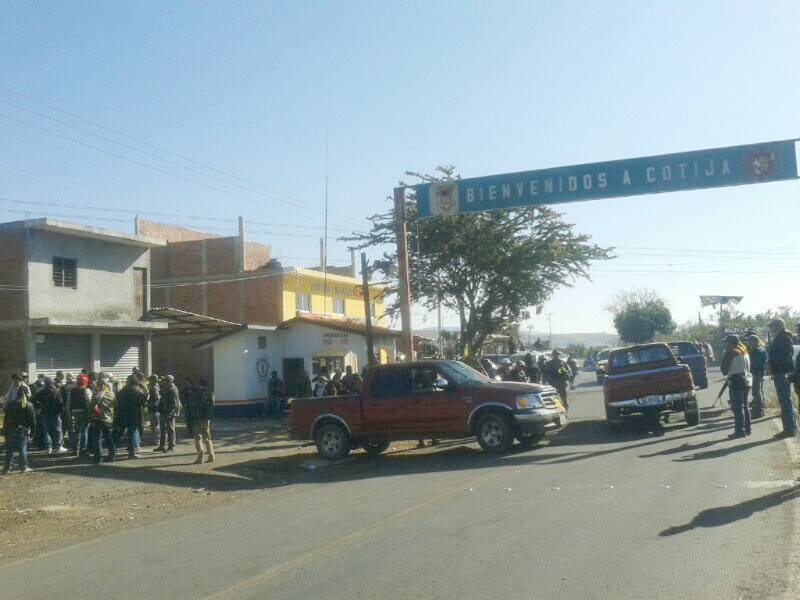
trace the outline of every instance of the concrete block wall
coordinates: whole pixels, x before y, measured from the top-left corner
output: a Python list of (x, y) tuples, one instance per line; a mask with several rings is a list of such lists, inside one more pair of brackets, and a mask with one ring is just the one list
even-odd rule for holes
[(145, 236), (172, 242), (199, 240), (221, 237), (216, 235), (198, 231), (173, 225), (161, 223), (139, 218), (137, 221), (137, 233)]
[[(27, 288), (27, 277), (25, 255), (25, 231), (0, 231), (0, 283), (4, 286), (18, 286), (22, 288)], [(18, 290), (0, 289), (0, 320), (27, 320), (27, 291), (23, 289)]]
[(180, 387), (185, 382), (187, 377), (191, 378), (195, 383), (201, 378), (206, 378), (213, 386), (213, 351), (209, 348), (198, 350), (192, 346), (213, 336), (215, 334), (187, 334), (185, 335), (163, 335), (154, 337), (152, 346), (153, 350), (153, 371), (159, 375), (173, 374)]
[(2, 339), (2, 343), (0, 343), (0, 395), (5, 394), (11, 383), (10, 377), (12, 373), (17, 372), (27, 371), (26, 340), (27, 328), (23, 326), (0, 329), (0, 339)]

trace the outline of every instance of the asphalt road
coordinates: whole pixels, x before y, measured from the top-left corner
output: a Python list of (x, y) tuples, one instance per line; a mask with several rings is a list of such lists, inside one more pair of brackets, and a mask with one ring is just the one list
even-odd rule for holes
[[(0, 598), (80, 597), (85, 600), (114, 596), (118, 598), (408, 598), (431, 599), (499, 598), (553, 599), (798, 598), (800, 591), (787, 588), (795, 520), (800, 491), (785, 442), (770, 439), (777, 429), (770, 418), (757, 422), (750, 439), (727, 441), (732, 425), (728, 412), (704, 409), (700, 426), (687, 428), (681, 417), (657, 429), (634, 421), (616, 436), (605, 431), (599, 387), (588, 384), (571, 394), (571, 424), (562, 434), (533, 449), (496, 458), (483, 454), (474, 443), (448, 443), (434, 449), (390, 453), (373, 461), (360, 454), (341, 464), (314, 471), (309, 479), (256, 491), (219, 508), (105, 537), (0, 568)], [(701, 408), (713, 403), (712, 392), (701, 392)]]

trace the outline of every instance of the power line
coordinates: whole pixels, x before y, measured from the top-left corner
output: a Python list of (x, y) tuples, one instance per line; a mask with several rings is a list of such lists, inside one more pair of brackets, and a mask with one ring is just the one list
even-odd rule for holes
[[(22, 126), (37, 130), (74, 143), (103, 153), (140, 166), (205, 187), (223, 193), (232, 197), (246, 200), (270, 208), (267, 204), (262, 201), (246, 196), (241, 195), (208, 183), (200, 181), (191, 177), (184, 176), (151, 164), (135, 159), (126, 156), (76, 139), (4, 114), (0, 114), (0, 117)], [(297, 209), (308, 211), (316, 214), (317, 210), (300, 206), (296, 206)], [(272, 199), (271, 202), (279, 202)]]
[[(99, 128), (158, 151), (198, 166), (228, 178), (233, 179), (276, 195), (281, 196), (296, 203), (303, 204), (318, 209), (322, 207), (315, 203), (302, 201), (287, 194), (245, 178), (216, 168), (212, 166), (130, 135), (122, 131), (92, 120), (4, 86), (0, 86), (1, 90), (36, 103), (58, 112), (87, 123)], [(97, 134), (80, 129), (73, 125), (59, 121), (50, 116), (44, 115), (5, 100), (0, 100), (5, 103), (80, 130), (96, 136)], [(133, 149), (140, 152), (146, 153), (139, 149), (111, 140), (113, 142)], [(346, 214), (336, 213), (344, 217), (350, 218)], [(168, 160), (161, 157), (156, 157), (162, 160)], [(236, 185), (229, 182), (225, 182), (229, 185)], [(172, 161), (182, 167), (188, 168)], [(213, 176), (203, 174), (207, 177)]]

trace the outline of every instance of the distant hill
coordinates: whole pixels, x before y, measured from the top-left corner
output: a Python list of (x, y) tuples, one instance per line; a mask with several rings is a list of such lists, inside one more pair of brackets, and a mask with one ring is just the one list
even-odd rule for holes
[[(591, 332), (587, 333), (553, 333), (553, 343), (557, 347), (564, 347), (570, 344), (583, 344), (587, 346), (612, 346), (618, 343), (618, 335), (615, 333), (599, 332)], [(416, 330), (414, 334), (435, 339), (437, 334), (436, 328), (425, 328)], [(545, 332), (531, 332), (531, 341), (538, 339), (548, 340), (548, 334)], [(527, 344), (528, 338), (527, 330), (522, 333), (522, 341)], [(445, 327), (449, 331), (457, 331), (457, 328)]]

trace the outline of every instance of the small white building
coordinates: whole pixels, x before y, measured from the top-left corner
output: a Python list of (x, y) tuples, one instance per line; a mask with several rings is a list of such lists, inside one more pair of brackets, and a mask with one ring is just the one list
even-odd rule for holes
[[(243, 325), (198, 344), (196, 348), (213, 348), (214, 384), (216, 411), (223, 414), (259, 414), (266, 404), (268, 380), (273, 370), (284, 380), (288, 396), (299, 396), (306, 377), (312, 377), (325, 368), (331, 373), (342, 371), (349, 365), (358, 372), (368, 364), (366, 329), (365, 324), (346, 320), (306, 316), (298, 316), (275, 327), (259, 325)], [(396, 343), (401, 333), (380, 327), (373, 327), (374, 350), (380, 363), (395, 362), (397, 353)]]

